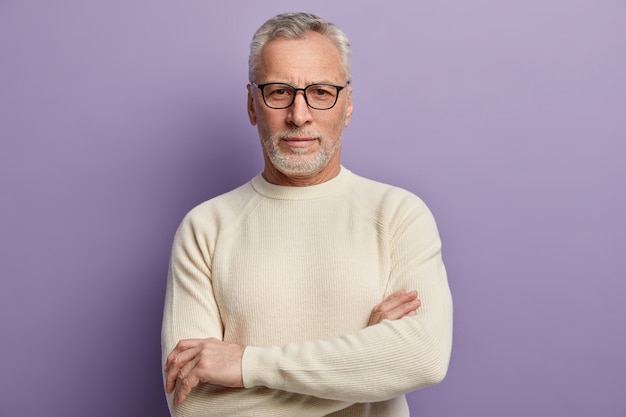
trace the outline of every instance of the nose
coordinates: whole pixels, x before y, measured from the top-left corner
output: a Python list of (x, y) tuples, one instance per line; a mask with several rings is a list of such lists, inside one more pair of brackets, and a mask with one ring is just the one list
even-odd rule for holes
[(312, 115), (310, 107), (307, 105), (303, 91), (298, 91), (292, 104), (288, 109), (287, 117), (287, 121), (292, 124), (296, 126), (302, 126), (311, 121)]

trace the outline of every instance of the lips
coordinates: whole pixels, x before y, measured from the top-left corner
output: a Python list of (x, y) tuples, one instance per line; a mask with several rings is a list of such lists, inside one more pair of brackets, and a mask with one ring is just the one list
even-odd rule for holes
[(313, 138), (299, 137), (291, 137), (282, 139), (285, 142), (290, 146), (293, 147), (299, 147), (297, 148), (307, 147), (316, 142), (317, 142), (317, 139)]

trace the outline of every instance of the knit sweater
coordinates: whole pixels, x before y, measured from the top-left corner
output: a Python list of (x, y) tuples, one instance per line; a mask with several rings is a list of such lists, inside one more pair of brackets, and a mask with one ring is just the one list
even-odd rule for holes
[[(174, 407), (168, 395), (172, 416), (256, 416), (271, 417), (370, 416), (401, 417), (410, 415), (404, 394), (440, 382), (447, 372), (452, 342), (452, 302), (440, 250), (441, 245), (434, 219), (422, 200), (407, 191), (360, 177), (342, 167), (338, 176), (322, 184), (306, 187), (289, 187), (270, 184), (259, 175), (241, 187), (203, 203), (189, 212), (180, 225), (174, 240), (168, 280), (162, 330), (163, 360), (180, 339), (212, 337), (246, 346), (242, 364), (244, 388), (236, 389), (203, 384), (195, 388), (182, 405)], [(417, 290), (422, 303), (416, 314), (366, 327), (372, 308), (390, 294), (400, 289)]]

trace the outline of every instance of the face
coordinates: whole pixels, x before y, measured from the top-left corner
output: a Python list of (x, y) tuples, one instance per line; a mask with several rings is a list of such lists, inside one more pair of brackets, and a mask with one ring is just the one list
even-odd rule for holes
[[(248, 112), (251, 124), (257, 126), (263, 149), (265, 164), (264, 176), (268, 181), (283, 185), (310, 185), (323, 182), (336, 176), (340, 169), (340, 149), (343, 129), (348, 126), (352, 112), (351, 86), (340, 91), (336, 105), (328, 110), (312, 110), (306, 103), (302, 92), (297, 93), (294, 103), (288, 109), (271, 109), (264, 104), (261, 92), (257, 87), (248, 85)], [(323, 83), (343, 86), (347, 83), (338, 49), (326, 36), (311, 32), (302, 39), (277, 38), (265, 44), (259, 56), (256, 84), (274, 82), (287, 83), (299, 88), (316, 83)]]

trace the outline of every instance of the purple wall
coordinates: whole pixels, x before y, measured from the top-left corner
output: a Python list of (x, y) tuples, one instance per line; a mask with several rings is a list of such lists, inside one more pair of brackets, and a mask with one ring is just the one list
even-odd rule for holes
[[(359, 174), (405, 187), (425, 198), (439, 221), (455, 304), (455, 343), (449, 375), (444, 384), (409, 395), (415, 416), (625, 416), (626, 288), (626, 162), (626, 3), (606, 0), (426, 1), (340, 2), (325, 0), (297, 7), (321, 14), (344, 28), (353, 41), (355, 114), (345, 136), (344, 164)], [(177, 224), (191, 206), (245, 182), (262, 168), (258, 139), (245, 114), (247, 44), (256, 27), (273, 14), (294, 8), (292, 1), (255, 2), (238, 0), (223, 2), (132, 0), (107, 2), (0, 0), (0, 359), (0, 416), (167, 416), (160, 378), (159, 329), (169, 247)]]

